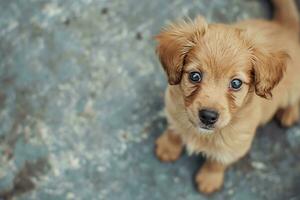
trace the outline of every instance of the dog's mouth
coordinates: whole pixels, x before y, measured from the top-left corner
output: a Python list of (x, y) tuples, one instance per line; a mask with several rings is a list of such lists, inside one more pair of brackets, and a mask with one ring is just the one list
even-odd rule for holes
[(194, 127), (201, 133), (210, 134), (214, 132), (215, 128), (215, 126), (213, 125), (205, 125), (201, 123), (197, 124), (190, 119), (189, 120)]
[(199, 126), (199, 132), (202, 133), (213, 133), (215, 129), (215, 127), (214, 126), (200, 125)]

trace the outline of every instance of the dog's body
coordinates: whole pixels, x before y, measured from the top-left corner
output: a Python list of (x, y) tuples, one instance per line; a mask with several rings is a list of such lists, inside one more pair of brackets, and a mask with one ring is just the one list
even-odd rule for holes
[[(203, 153), (207, 158), (206, 162), (197, 175), (196, 179), (200, 191), (207, 193), (213, 192), (222, 186), (224, 174), (227, 167), (245, 155), (250, 149), (257, 127), (267, 123), (276, 113), (283, 126), (291, 126), (299, 119), (300, 81), (300, 48), (298, 40), (299, 34), (299, 23), (297, 10), (293, 0), (273, 0), (276, 8), (274, 21), (254, 20), (246, 21), (231, 25), (225, 25), (219, 24), (207, 25), (203, 19), (199, 18), (190, 23), (183, 22), (170, 26), (157, 37), (159, 43), (157, 51), (170, 83), (167, 89), (165, 98), (166, 106), (166, 112), (169, 126), (165, 133), (157, 140), (156, 154), (163, 161), (173, 161), (180, 157), (183, 146), (187, 147), (189, 153)], [(202, 114), (202, 110), (217, 114), (216, 120), (208, 122)], [(244, 83), (239, 89), (231, 88), (238, 86), (236, 80)], [(227, 90), (227, 80), (231, 85)], [(201, 75), (200, 81), (194, 78)]]

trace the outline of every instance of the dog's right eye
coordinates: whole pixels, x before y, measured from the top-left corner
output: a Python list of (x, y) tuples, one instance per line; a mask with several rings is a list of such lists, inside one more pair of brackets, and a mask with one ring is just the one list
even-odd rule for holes
[(190, 72), (189, 77), (189, 78), (191, 81), (191, 82), (195, 83), (199, 83), (202, 79), (202, 74), (199, 72)]
[(233, 79), (230, 84), (230, 88), (235, 91), (238, 91), (241, 87), (243, 83), (240, 79)]

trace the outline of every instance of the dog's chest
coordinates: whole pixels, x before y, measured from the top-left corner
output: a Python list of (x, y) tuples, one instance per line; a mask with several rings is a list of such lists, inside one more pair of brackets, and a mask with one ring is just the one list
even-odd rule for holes
[(240, 149), (236, 149), (234, 145), (230, 146), (230, 144), (225, 144), (224, 141), (216, 140), (209, 140), (194, 136), (195, 137), (188, 137), (184, 138), (185, 143), (187, 151), (190, 155), (193, 154), (197, 154), (201, 153), (202, 154), (206, 157), (213, 160), (226, 164), (232, 163), (233, 162), (240, 157)]

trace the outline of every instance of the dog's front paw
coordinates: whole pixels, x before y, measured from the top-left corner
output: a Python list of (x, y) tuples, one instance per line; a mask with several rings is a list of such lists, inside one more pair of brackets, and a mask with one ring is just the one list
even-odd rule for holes
[(157, 139), (156, 144), (156, 154), (159, 159), (164, 162), (169, 162), (177, 160), (180, 156), (182, 151), (182, 143), (181, 139), (179, 135), (175, 134), (170, 130), (168, 130), (164, 133)]
[(210, 171), (210, 170), (206, 168), (202, 168), (198, 173), (196, 176), (196, 180), (197, 186), (199, 191), (205, 194), (210, 194), (218, 190), (222, 187), (223, 183), (224, 176), (224, 172), (220, 171)]

